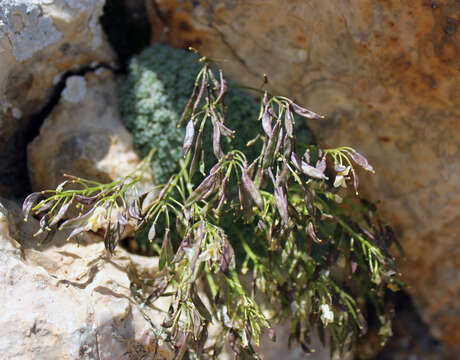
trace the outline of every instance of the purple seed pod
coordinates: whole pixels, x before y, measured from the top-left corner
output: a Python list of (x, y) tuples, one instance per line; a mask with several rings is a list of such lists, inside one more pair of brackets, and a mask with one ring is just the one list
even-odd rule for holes
[(227, 92), (227, 84), (223, 76), (223, 74), (221, 70), (219, 70), (220, 82), (220, 91), (218, 96), (215, 102), (216, 104), (221, 102), (224, 98)]
[(247, 172), (247, 169), (243, 169), (242, 172), (242, 182), (246, 190), (250, 195), (256, 205), (257, 205), (262, 211), (264, 206), (264, 202), (259, 190), (254, 183), (250, 178)]
[(73, 201), (70, 201), (68, 202), (62, 206), (60, 208), (56, 216), (54, 216), (54, 217), (49, 225), (51, 227), (55, 225), (61, 220), (63, 219), (72, 202)]
[(291, 106), (294, 112), (301, 116), (305, 118), (312, 119), (319, 119), (324, 118), (324, 117), (314, 112), (304, 108), (294, 103), (291, 103)]
[(373, 168), (369, 163), (366, 157), (359, 153), (355, 150), (353, 148), (353, 151), (344, 150), (345, 152), (349, 154), (353, 161), (367, 171), (373, 172), (374, 174), (374, 170)]
[[(301, 164), (301, 162), (298, 156), (293, 151), (291, 154), (291, 161), (294, 166), (298, 171), (302, 171)], [(303, 161), (302, 162), (303, 164)]]
[(42, 193), (40, 192), (35, 192), (27, 196), (23, 203), (22, 210), (24, 217), (27, 219), (32, 208), (38, 201), (42, 195)]
[(219, 127), (217, 122), (216, 121), (213, 125), (212, 139), (213, 143), (213, 149), (215, 156), (219, 159), (223, 156), (223, 152), (221, 146), (221, 136), (220, 127)]
[(188, 153), (193, 143), (195, 130), (193, 121), (191, 118), (188, 123), (186, 127), (186, 131), (184, 139), (183, 146), (184, 155), (185, 157)]
[(191, 116), (193, 116), (192, 104), (194, 104), (197, 98), (198, 92), (198, 85), (195, 81), (195, 83), (192, 94), (188, 101), (179, 121), (178, 126), (182, 126)]
[(285, 116), (285, 126), (287, 133), (287, 135), (291, 138), (293, 137), (294, 131), (294, 123), (292, 115), (290, 108), (290, 106), (289, 105), (286, 109)]
[(280, 122), (276, 122), (274, 129), (273, 127), (272, 135), (269, 139), (265, 151), (262, 163), (263, 164), (263, 168), (266, 168), (271, 165), (274, 159), (276, 154), (275, 149), (276, 151), (276, 145), (277, 145), (280, 133), (280, 129), (281, 127)]
[(308, 226), (307, 227), (307, 233), (312, 240), (317, 243), (322, 243), (322, 239), (321, 241), (317, 236), (315, 232), (314, 227), (312, 222), (309, 222)]
[(288, 224), (289, 220), (289, 211), (288, 200), (286, 195), (282, 187), (276, 187), (275, 190), (274, 194), (275, 202), (276, 207), (284, 224)]
[(207, 80), (206, 71), (204, 71), (202, 76), (202, 80), (199, 92), (195, 100), (193, 107), (192, 114), (194, 114), (203, 96), (206, 86)]
[(290, 158), (292, 151), (292, 141), (289, 137), (287, 133), (284, 138), (283, 145), (283, 154), (285, 158)]
[(328, 178), (325, 174), (316, 168), (310, 165), (303, 161), (301, 163), (301, 169), (303, 173), (312, 178), (318, 179), (322, 179), (327, 180)]
[(100, 193), (97, 194), (92, 196), (83, 196), (79, 194), (76, 194), (75, 196), (75, 200), (80, 203), (84, 205), (91, 205), (95, 202), (96, 202), (99, 197), (100, 197)]
[(327, 159), (323, 156), (321, 160), (318, 160), (316, 164), (316, 168), (321, 172), (324, 173), (326, 169), (327, 165), (326, 160)]
[(272, 134), (272, 129), (271, 125), (272, 121), (271, 117), (267, 110), (264, 111), (262, 118), (262, 127), (264, 131), (269, 138), (271, 138)]

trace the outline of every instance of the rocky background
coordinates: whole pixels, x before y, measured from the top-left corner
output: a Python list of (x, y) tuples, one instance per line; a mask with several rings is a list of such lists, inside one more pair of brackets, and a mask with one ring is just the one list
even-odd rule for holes
[[(260, 1), (212, 0), (4, 0), (0, 2), (0, 197), (0, 254), (1, 354), (6, 358), (106, 359), (141, 358), (149, 351), (159, 358), (170, 358), (172, 354), (166, 345), (155, 350), (155, 334), (147, 327), (137, 307), (129, 301), (130, 276), (126, 270), (155, 273), (153, 262), (120, 249), (114, 263), (93, 262), (102, 250), (102, 244), (92, 237), (81, 244), (64, 244), (61, 237), (42, 249), (31, 238), (35, 223), (23, 223), (16, 204), (28, 192), (55, 186), (67, 172), (108, 182), (140, 162), (129, 133), (120, 125), (117, 88), (129, 57), (151, 42), (160, 41), (179, 47), (193, 46), (205, 55), (216, 59), (232, 78), (247, 85), (260, 86), (265, 72), (273, 91), (290, 96), (327, 118), (310, 124), (321, 143), (334, 146), (348, 143), (368, 156), (378, 174), (363, 181), (361, 196), (381, 201), (381, 211), (397, 231), (407, 256), (399, 261), (409, 292), (399, 296), (393, 339), (378, 356), (371, 350), (372, 332), (359, 348), (357, 357), (384, 359), (447, 359), (460, 351), (460, 4), (457, 0), (377, 1), (266, 0)], [(265, 359), (288, 357), (285, 346), (263, 344)], [(301, 352), (292, 348), (289, 359), (304, 358)]]

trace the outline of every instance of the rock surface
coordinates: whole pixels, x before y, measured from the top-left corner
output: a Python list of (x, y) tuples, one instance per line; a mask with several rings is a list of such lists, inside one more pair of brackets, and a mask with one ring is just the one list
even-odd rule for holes
[(0, 183), (0, 193), (7, 194), (19, 193), (27, 182), (25, 171), (25, 147), (30, 137), (33, 136), (40, 120), (38, 115), (45, 107), (62, 75), (69, 71), (77, 71), (101, 63), (113, 63), (114, 55), (106, 41), (98, 21), (101, 14), (105, 0), (1, 0), (0, 5)]
[(377, 176), (363, 178), (362, 196), (382, 201), (381, 210), (398, 232), (407, 253), (407, 260), (400, 264), (409, 286), (409, 290), (424, 320), (428, 323), (433, 334), (444, 341), (454, 351), (458, 351), (460, 344), (460, 249), (458, 238), (460, 231), (460, 2), (451, 0), (407, 2), (358, 0), (353, 2), (301, 1), (238, 1), (228, 0), (208, 1), (148, 0), (154, 42), (161, 41), (180, 47), (193, 46), (206, 56), (220, 60), (225, 71), (236, 80), (247, 85), (260, 86), (263, 74), (268, 73), (269, 84), (276, 92), (288, 95), (314, 110), (327, 116), (327, 120), (309, 123), (323, 144), (332, 146), (347, 145), (355, 147), (367, 155), (377, 171)]
[(102, 69), (84, 76), (74, 76), (68, 77), (60, 100), (42, 126), (40, 133), (28, 147), (28, 162), (31, 184), (34, 191), (53, 189), (64, 180), (63, 173), (103, 182), (109, 182), (126, 175), (133, 171), (140, 161), (133, 148), (131, 135), (123, 126), (120, 121), (117, 87), (117, 83), (111, 71)]
[[(156, 335), (139, 310), (138, 306), (131, 300), (130, 285), (130, 271), (153, 276), (157, 267), (155, 259), (130, 255), (122, 250), (117, 250), (116, 255), (109, 260), (105, 256), (104, 244), (98, 237), (86, 235), (80, 237), (79, 242), (65, 242), (65, 234), (57, 234), (51, 245), (39, 247), (36, 239), (30, 235), (38, 229), (38, 223), (32, 219), (24, 223), (17, 207), (10, 202), (3, 201), (4, 207), (0, 202), (0, 253), (1, 283), (0, 305), (2, 309), (0, 316), (0, 350), (2, 358), (15, 359), (121, 359), (172, 359), (174, 354)], [(154, 321), (161, 320), (162, 316), (147, 313)], [(160, 308), (166, 304), (156, 304)]]

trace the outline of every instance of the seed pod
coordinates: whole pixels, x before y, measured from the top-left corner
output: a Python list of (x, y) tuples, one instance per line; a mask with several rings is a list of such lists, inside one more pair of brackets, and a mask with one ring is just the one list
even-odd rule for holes
[(72, 201), (69, 201), (60, 208), (56, 216), (54, 216), (54, 217), (49, 225), (51, 227), (55, 225), (61, 220), (62, 220), (66, 213)]
[(35, 192), (27, 196), (23, 203), (22, 210), (22, 211), (25, 218), (26, 220), (32, 208), (42, 195), (41, 192)]
[(321, 158), (323, 159), (317, 161), (316, 166), (316, 170), (317, 168), (320, 172), (324, 173), (326, 169), (327, 165), (325, 157)]
[(275, 152), (279, 137), (280, 133), (280, 122), (276, 122), (275, 127), (273, 129), (272, 135), (269, 139), (265, 151), (262, 163), (264, 169), (271, 165), (276, 155), (276, 152)]
[(327, 180), (328, 178), (325, 174), (316, 168), (306, 163), (307, 162), (302, 161), (301, 164), (301, 168), (302, 172), (310, 177), (317, 179), (323, 179)]
[(194, 127), (194, 123), (192, 119), (190, 119), (186, 127), (186, 131), (184, 139), (183, 146), (184, 155), (185, 157), (188, 153), (193, 143), (194, 137), (194, 131), (195, 131)]
[(139, 200), (137, 199), (133, 199), (135, 200), (132, 200), (128, 208), (128, 213), (130, 217), (134, 219), (139, 221), (143, 219), (142, 218), (140, 214), (139, 204)]
[(358, 195), (358, 192), (359, 180), (358, 176), (354, 169), (352, 169), (353, 179), (353, 183), (356, 195)]
[(282, 187), (276, 187), (275, 190), (274, 194), (275, 202), (276, 207), (284, 224), (288, 224), (289, 220), (289, 216), (288, 209), (289, 209), (287, 197), (285, 193), (284, 192)]
[(219, 70), (220, 82), (220, 91), (218, 96), (215, 102), (217, 104), (221, 102), (224, 98), (227, 92), (227, 84), (223, 76), (223, 74), (221, 70)]
[(343, 150), (349, 154), (353, 161), (367, 171), (374, 173), (374, 169), (373, 168), (369, 163), (367, 159), (361, 154), (357, 152), (357, 151), (353, 149), (353, 151)]
[(189, 177), (192, 178), (198, 166), (199, 160), (201, 154), (202, 146), (202, 137), (203, 131), (200, 129), (197, 136), (194, 152), (190, 167), (189, 173)]
[(166, 227), (165, 232), (163, 239), (162, 246), (160, 253), (159, 262), (159, 270), (161, 271), (172, 256), (173, 254), (173, 250), (172, 246), (170, 242), (169, 233), (170, 229)]
[(209, 190), (214, 188), (216, 179), (216, 173), (212, 173), (206, 177), (201, 183), (192, 193), (189, 197), (187, 201), (187, 205), (195, 201), (197, 201), (201, 200), (206, 193), (210, 191)]
[(178, 127), (182, 126), (192, 115), (193, 117), (193, 111), (192, 104), (194, 104), (197, 98), (198, 92), (198, 84), (195, 82), (191, 97), (190, 97), (182, 114), (180, 120), (178, 124)]
[(293, 137), (294, 127), (294, 123), (292, 115), (290, 108), (290, 106), (289, 105), (286, 109), (285, 116), (285, 126), (287, 133), (287, 135), (291, 138)]
[(264, 206), (264, 202), (262, 197), (258, 189), (254, 183), (250, 178), (247, 172), (247, 169), (243, 169), (242, 172), (242, 181), (244, 186), (246, 190), (250, 195), (256, 205), (257, 205), (262, 211)]
[(192, 114), (194, 114), (202, 98), (206, 87), (207, 79), (206, 71), (204, 71), (202, 75), (202, 80), (199, 92), (196, 98), (194, 103), (193, 108)]
[(227, 239), (224, 240), (224, 245), (222, 248), (222, 256), (220, 260), (220, 269), (222, 272), (226, 272), (229, 268), (233, 268), (235, 264), (235, 255), (233, 247), (232, 247)]
[(290, 158), (292, 151), (292, 141), (289, 137), (287, 133), (284, 138), (283, 145), (283, 154), (285, 158)]
[(149, 230), (148, 235), (148, 239), (151, 243), (153, 241), (156, 235), (156, 230), (155, 223), (152, 223), (152, 224)]
[(291, 154), (291, 161), (292, 163), (298, 171), (302, 171), (301, 164), (301, 162), (298, 156), (293, 151)]
[(233, 137), (235, 132), (235, 131), (230, 129), (224, 125), (220, 120), (218, 123), (218, 125), (220, 129), (221, 135), (225, 137)]
[(76, 194), (75, 196), (75, 200), (80, 203), (84, 205), (91, 205), (95, 203), (100, 196), (100, 193), (97, 194), (92, 196), (83, 196), (79, 194)]
[(213, 140), (213, 149), (215, 156), (219, 159), (223, 156), (223, 152), (221, 148), (221, 135), (220, 128), (217, 122), (216, 121), (213, 125), (212, 142)]
[(294, 103), (291, 103), (291, 106), (294, 112), (295, 112), (299, 115), (305, 118), (312, 119), (319, 119), (324, 118), (324, 117), (314, 112), (300, 106)]
[(266, 109), (262, 117), (262, 126), (264, 131), (269, 138), (271, 138), (272, 134), (272, 130), (271, 123), (272, 122), (271, 117)]
[(70, 219), (65, 221), (65, 222), (60, 225), (59, 230), (74, 228), (86, 225), (87, 221), (91, 216), (95, 210), (97, 208), (95, 207), (91, 209), (86, 213), (75, 218)]
[(317, 236), (315, 232), (314, 227), (312, 222), (309, 222), (308, 226), (307, 227), (307, 233), (312, 240), (317, 243), (322, 243), (322, 239), (321, 241)]

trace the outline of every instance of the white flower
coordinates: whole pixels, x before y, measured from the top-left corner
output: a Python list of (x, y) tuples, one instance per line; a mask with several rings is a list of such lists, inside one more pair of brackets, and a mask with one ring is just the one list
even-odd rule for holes
[(323, 304), (320, 306), (321, 314), (321, 319), (325, 327), (327, 324), (333, 322), (334, 320), (334, 314), (331, 310), (328, 304)]
[(107, 211), (104, 207), (98, 206), (94, 211), (90, 218), (89, 218), (85, 227), (86, 231), (92, 230), (90, 231), (96, 232), (101, 228), (102, 228), (105, 222), (106, 222)]
[(344, 169), (345, 170), (339, 171), (338, 170), (333, 186), (337, 188), (338, 187), (342, 186), (342, 187), (346, 188), (346, 180), (348, 179), (348, 175), (351, 168), (350, 166), (349, 166)]

